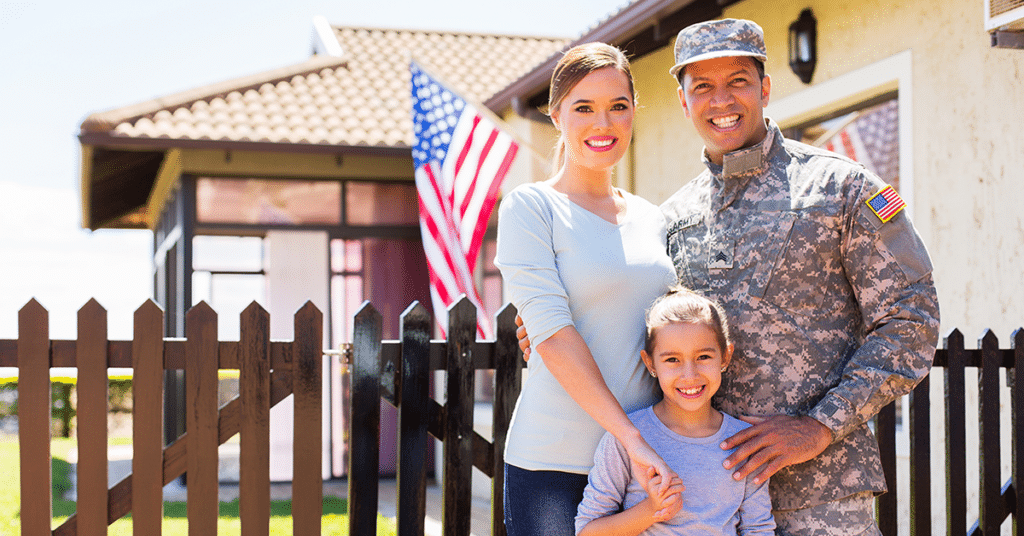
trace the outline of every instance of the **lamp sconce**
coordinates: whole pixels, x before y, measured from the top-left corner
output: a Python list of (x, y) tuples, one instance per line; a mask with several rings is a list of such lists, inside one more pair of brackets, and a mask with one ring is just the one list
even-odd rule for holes
[(817, 59), (816, 40), (817, 36), (816, 21), (810, 9), (804, 9), (797, 20), (792, 23), (789, 28), (789, 64), (792, 70), (804, 84), (809, 84), (812, 78)]

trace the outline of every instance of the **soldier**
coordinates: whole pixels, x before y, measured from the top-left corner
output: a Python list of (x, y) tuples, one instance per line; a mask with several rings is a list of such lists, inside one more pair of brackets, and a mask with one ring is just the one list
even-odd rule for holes
[(784, 138), (777, 124), (762, 115), (770, 96), (771, 79), (763, 73), (766, 54), (762, 29), (753, 21), (728, 19), (703, 22), (685, 28), (677, 36), (671, 73), (679, 82), (679, 102), (705, 143), (703, 160), (708, 168), (660, 206), (669, 221), (668, 247), (681, 283), (722, 303), (735, 330), (736, 352), (717, 396), (717, 407), (754, 425), (722, 442), (721, 449), (736, 449), (723, 464), (739, 480), (755, 474), (755, 481), (768, 480), (779, 534), (879, 534), (872, 515), (873, 495), (886, 491), (877, 442), (866, 424), (883, 406), (911, 390), (929, 371), (938, 337), (939, 311), (928, 253), (895, 191), (864, 167), (844, 157)]

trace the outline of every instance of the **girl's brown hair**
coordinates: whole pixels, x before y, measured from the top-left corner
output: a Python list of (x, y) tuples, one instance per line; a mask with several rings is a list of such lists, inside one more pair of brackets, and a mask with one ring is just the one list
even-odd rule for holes
[(673, 323), (701, 324), (710, 327), (715, 334), (721, 352), (725, 353), (732, 342), (728, 323), (723, 309), (720, 304), (694, 291), (681, 286), (675, 286), (653, 302), (645, 317), (647, 327), (645, 342), (645, 350), (648, 355), (653, 355), (655, 339), (657, 329)]
[[(566, 52), (558, 62), (553, 72), (550, 84), (548, 110), (549, 114), (557, 108), (576, 85), (585, 77), (593, 72), (606, 67), (614, 67), (625, 75), (628, 81), (630, 95), (635, 105), (636, 99), (633, 79), (629, 62), (624, 53), (616, 47), (601, 42), (593, 42), (576, 46)], [(555, 150), (553, 171), (560, 169), (564, 159), (565, 143), (564, 136), (560, 134)]]

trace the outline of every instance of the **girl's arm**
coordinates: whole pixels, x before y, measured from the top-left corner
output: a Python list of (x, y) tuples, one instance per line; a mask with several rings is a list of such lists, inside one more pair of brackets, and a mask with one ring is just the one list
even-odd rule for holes
[[(682, 487), (681, 481), (676, 476), (664, 493), (654, 496), (649, 496), (643, 501), (632, 507), (621, 512), (598, 518), (592, 520), (579, 532), (577, 536), (635, 536), (646, 530), (655, 523), (666, 521), (670, 519), (680, 510), (682, 503), (681, 497)], [(662, 477), (654, 476), (653, 469), (647, 472), (648, 485), (643, 487), (657, 487)]]

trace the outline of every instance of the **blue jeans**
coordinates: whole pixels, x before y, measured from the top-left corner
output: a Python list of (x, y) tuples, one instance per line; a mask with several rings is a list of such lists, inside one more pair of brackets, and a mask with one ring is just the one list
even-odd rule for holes
[(506, 464), (504, 486), (504, 522), (508, 536), (575, 536), (574, 520), (588, 480), (587, 475), (554, 471), (532, 471)]

